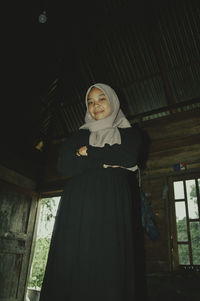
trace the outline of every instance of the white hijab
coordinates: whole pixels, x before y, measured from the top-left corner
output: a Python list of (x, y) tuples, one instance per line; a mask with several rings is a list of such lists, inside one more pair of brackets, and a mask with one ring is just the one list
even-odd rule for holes
[[(106, 143), (110, 145), (117, 144), (121, 145), (121, 136), (118, 128), (127, 128), (132, 127), (120, 108), (120, 103), (117, 95), (113, 89), (109, 85), (98, 83), (93, 85), (88, 89), (86, 94), (85, 99), (87, 110), (85, 117), (85, 124), (80, 127), (80, 129), (89, 129), (90, 133), (89, 142), (90, 145), (96, 147), (104, 147)], [(90, 114), (88, 110), (88, 95), (90, 91), (93, 87), (100, 89), (106, 96), (110, 103), (111, 109), (111, 114), (107, 117), (103, 119), (99, 120), (95, 120)], [(127, 169), (134, 171), (138, 168), (135, 166)]]

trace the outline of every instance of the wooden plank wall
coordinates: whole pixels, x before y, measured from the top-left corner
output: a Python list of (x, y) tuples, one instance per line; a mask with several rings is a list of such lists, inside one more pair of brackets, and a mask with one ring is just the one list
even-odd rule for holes
[(30, 260), (32, 256), (31, 252), (32, 248), (34, 229), (38, 204), (38, 195), (34, 192), (36, 184), (33, 180), (28, 178), (9, 169), (4, 166), (0, 165), (0, 301), (23, 301), (26, 291), (27, 278), (30, 268)]
[[(151, 203), (152, 207), (160, 233), (160, 237), (158, 241), (154, 242), (145, 234), (146, 265), (147, 273), (162, 272), (172, 271), (172, 265), (170, 233), (170, 205), (168, 180), (170, 176), (192, 171), (200, 171), (200, 111), (194, 111), (178, 113), (165, 117), (159, 118), (141, 123), (140, 126), (147, 134), (150, 139), (150, 145), (148, 158), (146, 164), (146, 168), (141, 172), (142, 176), (142, 186), (144, 190), (149, 196), (148, 198)], [(40, 188), (43, 194), (59, 194), (62, 190), (63, 186), (67, 179), (59, 174), (56, 169), (56, 164), (59, 151), (60, 143), (54, 143), (49, 149), (45, 174), (43, 181)], [(186, 163), (187, 170), (180, 172), (174, 172), (173, 165), (182, 162)]]
[(142, 124), (142, 128), (148, 133), (151, 142), (150, 144), (149, 159), (148, 157), (147, 167), (145, 171), (145, 175), (149, 175), (161, 173), (173, 172), (173, 164), (181, 162), (186, 162), (188, 169), (195, 168), (200, 166), (199, 157), (200, 133), (200, 111), (199, 109), (195, 111), (178, 113), (163, 118), (159, 118), (155, 120), (149, 121)]
[[(148, 199), (151, 203), (157, 224), (160, 231), (160, 237), (157, 242), (152, 242), (145, 234), (146, 265), (147, 273), (160, 272), (168, 272), (173, 270), (173, 259), (171, 235), (171, 231), (172, 225), (171, 221), (172, 215), (170, 203), (171, 202), (169, 192), (172, 187), (169, 186), (169, 178), (175, 176), (181, 176), (186, 173), (195, 172), (193, 171), (200, 172), (200, 111), (194, 111), (190, 112), (179, 113), (163, 118), (146, 122), (142, 124), (143, 129), (147, 132), (150, 139), (150, 143), (149, 154), (146, 167), (142, 172), (142, 186), (144, 191), (149, 195)], [(186, 171), (174, 171), (173, 165), (178, 163), (186, 163)]]

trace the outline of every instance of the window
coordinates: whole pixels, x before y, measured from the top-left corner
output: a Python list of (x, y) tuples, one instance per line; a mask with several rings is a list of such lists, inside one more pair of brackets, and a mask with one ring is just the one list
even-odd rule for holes
[(174, 202), (175, 224), (176, 224), (175, 229), (177, 241), (177, 251), (178, 265), (186, 268), (190, 268), (196, 266), (200, 266), (200, 177), (195, 177), (191, 178), (180, 179), (173, 180), (173, 198)]

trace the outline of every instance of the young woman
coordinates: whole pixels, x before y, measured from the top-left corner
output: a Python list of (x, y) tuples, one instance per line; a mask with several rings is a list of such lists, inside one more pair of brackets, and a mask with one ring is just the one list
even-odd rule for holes
[[(121, 110), (119, 101), (115, 92), (110, 86), (99, 83), (90, 87), (86, 94), (86, 104), (87, 110), (85, 118), (85, 124), (62, 145), (58, 161), (58, 170), (70, 178), (67, 182), (61, 199), (55, 224), (45, 276), (41, 293), (40, 301), (86, 301), (131, 301), (136, 300), (136, 279), (135, 270), (137, 258), (135, 258), (135, 248), (137, 243), (134, 228), (135, 222), (134, 203), (139, 201), (135, 173), (142, 144), (142, 135), (136, 127), (132, 127)], [(131, 184), (129, 176), (131, 172), (132, 176)]]

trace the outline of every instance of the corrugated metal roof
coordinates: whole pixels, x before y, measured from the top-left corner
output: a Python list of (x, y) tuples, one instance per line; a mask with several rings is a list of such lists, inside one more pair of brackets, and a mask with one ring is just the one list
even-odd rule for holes
[(173, 91), (173, 96), (176, 103), (195, 98), (200, 96), (200, 84), (199, 86), (200, 78), (200, 11), (199, 7), (193, 7), (187, 3), (175, 10), (167, 9), (162, 17), (158, 21), (160, 36), (160, 46), (162, 58), (171, 87)]
[[(119, 93), (122, 107), (129, 119), (133, 120), (135, 116), (140, 115), (143, 121), (155, 118), (160, 118), (170, 114), (170, 107), (176, 106), (176, 111), (181, 110), (192, 110), (199, 107), (197, 99), (200, 97), (200, 7), (192, 2), (183, 1), (178, 5), (166, 7), (166, 10), (160, 10), (155, 19), (152, 15), (152, 24), (139, 24), (128, 22), (117, 24), (113, 24), (99, 36), (95, 36), (83, 51), (78, 52), (74, 73), (70, 75), (71, 79), (69, 87), (67, 71), (59, 80), (63, 81), (66, 92), (63, 93), (61, 98), (54, 96), (48, 98), (54, 101), (54, 123), (58, 125), (54, 129), (54, 137), (60, 137), (77, 130), (84, 121), (85, 108), (84, 99), (86, 91), (90, 85), (96, 82), (103, 82), (109, 84)], [(112, 9), (112, 6), (119, 9), (123, 7), (127, 9), (128, 1), (107, 1), (103, 2), (103, 9), (108, 11)], [(184, 105), (184, 101), (191, 101), (191, 104)], [(47, 112), (49, 104), (47, 100), (46, 107)], [(40, 126), (45, 127), (46, 123)], [(195, 104), (192, 103), (195, 98)]]

